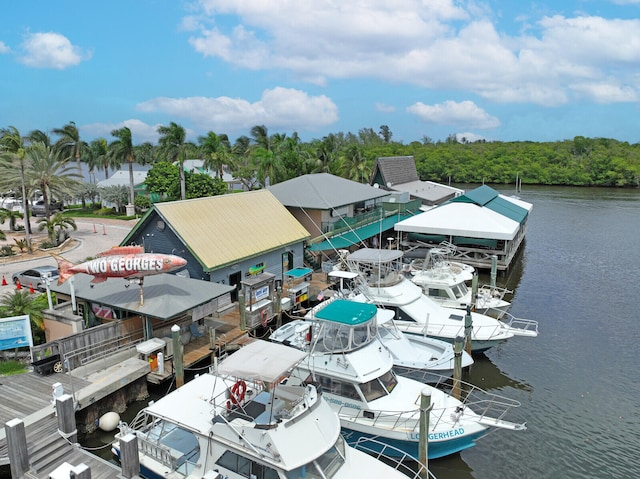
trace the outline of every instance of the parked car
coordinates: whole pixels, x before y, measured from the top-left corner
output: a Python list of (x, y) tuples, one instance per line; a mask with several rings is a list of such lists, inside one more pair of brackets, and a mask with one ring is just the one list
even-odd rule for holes
[(45, 282), (45, 275), (50, 273), (52, 281), (57, 281), (59, 277), (59, 272), (57, 267), (53, 266), (39, 266), (20, 272), (14, 273), (12, 277), (14, 284), (20, 283), (23, 287), (30, 287), (32, 284), (35, 290), (41, 291), (45, 291), (46, 287)]
[[(39, 200), (32, 206), (31, 211), (33, 216), (45, 216), (45, 204), (43, 200)], [(51, 201), (50, 203), (49, 210), (51, 214), (55, 214), (55, 213), (63, 211), (63, 206), (62, 202), (58, 201)]]

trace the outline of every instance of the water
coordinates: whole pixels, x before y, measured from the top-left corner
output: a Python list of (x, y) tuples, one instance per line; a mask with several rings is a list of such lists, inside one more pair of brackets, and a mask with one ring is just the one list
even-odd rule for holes
[[(640, 375), (638, 371), (636, 342), (640, 341), (637, 300), (640, 283), (640, 255), (635, 247), (640, 234), (640, 190), (592, 189), (545, 187), (527, 187), (519, 196), (534, 205), (524, 248), (509, 273), (498, 277), (498, 285), (514, 291), (511, 311), (515, 316), (538, 320), (540, 329), (539, 338), (515, 338), (477, 358), (466, 380), (486, 389), (520, 401), (522, 405), (510, 419), (527, 422), (528, 430), (519, 432), (499, 430), (480, 440), (475, 447), (451, 457), (432, 461), (429, 467), (438, 479), (549, 478), (611, 479), (640, 477)], [(113, 434), (105, 433), (94, 442), (95, 447), (108, 444)], [(482, 282), (490, 281), (487, 275), (480, 278)]]
[(635, 247), (640, 234), (640, 190), (560, 188), (525, 188), (518, 196), (534, 205), (529, 222), (526, 244), (512, 271), (498, 279), (498, 284), (514, 290), (511, 314), (539, 321), (540, 335), (537, 339), (515, 338), (478, 358), (467, 379), (477, 385), (521, 401), (517, 417), (527, 421), (528, 430), (524, 432), (496, 431), (479, 441), (477, 446), (453, 457), (432, 462), (430, 467), (439, 479), (494, 478), (640, 478), (640, 413), (640, 376), (636, 359), (637, 343), (640, 339), (637, 298), (640, 281), (640, 255)]

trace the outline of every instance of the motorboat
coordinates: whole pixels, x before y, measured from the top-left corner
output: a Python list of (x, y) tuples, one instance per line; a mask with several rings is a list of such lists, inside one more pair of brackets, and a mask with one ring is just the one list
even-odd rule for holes
[[(490, 400), (467, 402), (471, 396), (461, 396), (459, 400), (441, 389), (396, 374), (393, 369), (394, 357), (378, 338), (376, 316), (379, 310), (372, 304), (337, 298), (321, 303), (312, 309), (312, 315), (292, 327), (293, 336), (277, 330), (269, 339), (309, 352), (288, 378), (301, 384), (319, 384), (327, 401), (338, 414), (345, 436), (350, 443), (373, 437), (414, 457), (419, 457), (420, 442), (427, 440), (428, 458), (433, 459), (456, 453), (471, 447), (493, 427), (515, 430), (524, 430), (526, 425), (505, 420), (505, 414), (520, 403), (492, 394)], [(429, 427), (427, 437), (420, 437), (421, 402), (424, 395), (430, 396)]]
[(515, 336), (530, 337), (538, 337), (538, 322), (533, 320), (518, 318), (508, 314), (502, 320), (475, 312), (440, 306), (423, 293), (422, 289), (407, 278), (402, 271), (402, 252), (397, 250), (362, 248), (344, 257), (346, 272), (358, 274), (348, 283), (352, 288), (350, 296), (356, 301), (369, 302), (379, 307), (394, 310), (394, 321), (399, 330), (408, 333), (431, 337), (451, 342), (457, 337), (466, 337), (465, 329), (470, 326), (471, 352), (476, 353), (484, 351), (500, 344)]
[(468, 288), (468, 282), (473, 282), (477, 285), (477, 278), (475, 268), (471, 266), (448, 260), (452, 250), (447, 246), (428, 249), (425, 260), (418, 266), (412, 262), (411, 269), (411, 281), (421, 287), (425, 295), (442, 306), (465, 310), (469, 305), (476, 312), (493, 316), (500, 319), (512, 304), (504, 299), (505, 295), (512, 291), (497, 286), (484, 284), (476, 286), (474, 299), (473, 288)]
[(122, 423), (112, 448), (117, 457), (121, 457), (121, 441), (133, 434), (137, 440), (141, 475), (148, 479), (172, 478), (238, 479), (243, 478), (270, 479), (379, 477), (406, 478), (400, 471), (361, 451), (348, 446), (343, 438), (338, 417), (314, 385), (292, 384), (286, 381), (290, 370), (307, 356), (305, 352), (266, 341), (257, 340), (244, 346), (219, 363), (212, 372), (198, 376), (164, 397), (142, 409), (130, 425)]

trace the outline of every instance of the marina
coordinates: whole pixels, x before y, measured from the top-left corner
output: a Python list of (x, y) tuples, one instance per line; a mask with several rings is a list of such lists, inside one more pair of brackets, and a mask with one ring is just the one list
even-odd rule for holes
[[(611, 311), (599, 295), (593, 295), (589, 285), (606, 283), (615, 272), (628, 267), (614, 251), (584, 255), (582, 248), (574, 248), (579, 243), (593, 253), (614, 234), (618, 240), (619, 248), (631, 251), (639, 231), (635, 221), (639, 201), (636, 191), (603, 190), (589, 191), (572, 188), (533, 188), (520, 194), (537, 207), (530, 220), (527, 243), (509, 274), (497, 277), (499, 285), (514, 291), (511, 313), (538, 320), (541, 334), (535, 341), (509, 341), (475, 356), (475, 361), (465, 374), (465, 380), (489, 390), (495, 390), (522, 403), (514, 415), (527, 423), (527, 430), (516, 434), (490, 434), (475, 446), (455, 455), (431, 461), (430, 468), (439, 479), (511, 477), (554, 477), (608, 479), (640, 476), (634, 450), (639, 447), (636, 432), (640, 426), (634, 412), (638, 383), (632, 370), (633, 338), (638, 336), (634, 309), (628, 299), (634, 294), (616, 281), (607, 282), (619, 288), (601, 293), (613, 300), (618, 307), (615, 312), (616, 321), (608, 322), (607, 334), (594, 335), (592, 331), (603, 331), (604, 324), (599, 318), (609, 317)], [(190, 341), (204, 348), (200, 354), (210, 354), (208, 338), (203, 337)], [(50, 384), (46, 384), (40, 404), (43, 408), (50, 404)], [(55, 374), (35, 378), (51, 380), (67, 376)], [(557, 225), (576, 224), (570, 231), (565, 231)], [(605, 362), (619, 366), (604, 369)], [(616, 434), (603, 433), (613, 426)], [(568, 321), (571, 325), (572, 336), (567, 334)]]

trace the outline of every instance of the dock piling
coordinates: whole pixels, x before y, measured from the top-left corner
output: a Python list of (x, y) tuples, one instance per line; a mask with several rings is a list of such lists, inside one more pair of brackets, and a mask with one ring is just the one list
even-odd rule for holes
[(471, 354), (472, 348), (471, 342), (472, 340), (472, 329), (473, 331), (472, 319), (471, 306), (467, 304), (465, 319), (465, 325), (464, 329), (465, 333), (465, 349), (467, 353)]
[(178, 388), (184, 385), (184, 378), (183, 355), (182, 343), (180, 341), (180, 328), (178, 325), (174, 325), (171, 327), (173, 346), (174, 368), (176, 383), (176, 387)]
[[(419, 436), (419, 455), (418, 459), (420, 463), (428, 466), (428, 438), (430, 413), (432, 408), (431, 403), (431, 390), (428, 388), (424, 388), (421, 393), (420, 413)], [(421, 469), (421, 473), (422, 479), (428, 479), (428, 467)]]
[(452, 396), (456, 399), (460, 400), (461, 394), (460, 385), (462, 369), (461, 365), (462, 363), (462, 355), (464, 340), (464, 338), (460, 336), (457, 336), (454, 341), (453, 349), (454, 351), (454, 366), (453, 383)]
[(72, 443), (77, 443), (77, 430), (76, 425), (74, 401), (72, 396), (68, 394), (64, 394), (56, 398), (56, 406), (58, 426), (58, 430)]
[(25, 426), (23, 421), (17, 418), (9, 421), (5, 424), (5, 429), (11, 473), (11, 478), (22, 478), (29, 468), (29, 460), (27, 446)]
[(130, 479), (140, 474), (140, 467), (137, 438), (134, 434), (130, 433), (120, 439), (120, 448), (122, 472), (123, 477)]

